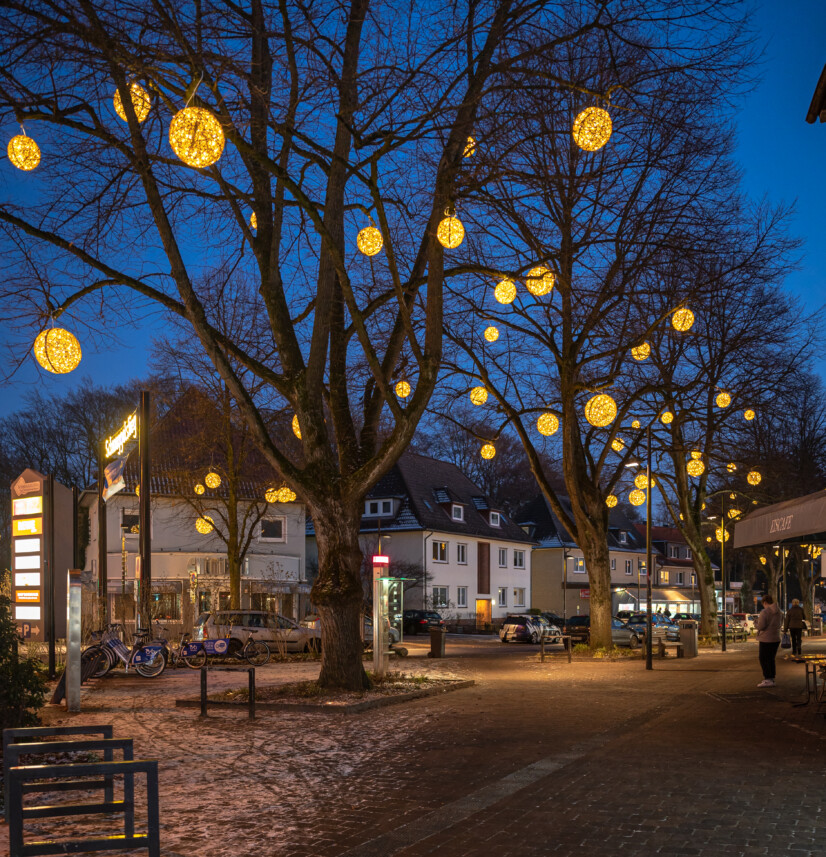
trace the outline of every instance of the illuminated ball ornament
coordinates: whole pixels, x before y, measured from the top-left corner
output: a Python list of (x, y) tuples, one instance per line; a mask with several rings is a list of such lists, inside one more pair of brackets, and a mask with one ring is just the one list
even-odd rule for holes
[(403, 399), (409, 397), (411, 393), (411, 386), (408, 381), (402, 380), (397, 382), (395, 386), (395, 392), (398, 397)]
[(666, 411), (662, 413), (660, 419), (663, 424), (668, 425), (672, 423), (674, 419), (674, 415), (671, 411)]
[[(641, 472), (636, 475), (634, 481), (635, 487), (641, 490), (646, 488), (647, 480), (645, 472)], [(651, 482), (652, 487), (657, 485), (656, 480), (653, 476)]]
[(694, 323), (695, 317), (692, 311), (687, 308), (679, 308), (672, 315), (671, 322), (674, 329), (681, 332), (686, 332), (691, 329)]
[(294, 434), (300, 440), (302, 436), (297, 415), (293, 415), (291, 426)]
[(473, 136), (469, 136), (463, 151), (463, 157), (468, 158), (472, 157), (475, 153), (477, 142)]
[(612, 508), (616, 507), (618, 503), (618, 499), (616, 495), (608, 494), (605, 500), (606, 505), (608, 508)]
[(257, 216), (255, 212), (252, 212), (249, 219), (249, 224), (251, 229), (257, 231), (258, 226), (257, 223)]
[(761, 474), (757, 471), (750, 471), (747, 475), (747, 481), (749, 485), (755, 486), (761, 483), (762, 478)]
[(495, 446), (491, 443), (486, 443), (481, 447), (480, 454), (483, 459), (489, 460), (493, 458), (496, 453)]
[(221, 484), (221, 477), (217, 472), (211, 471), (206, 475), (204, 482), (205, 481), (206, 486), (212, 489), (218, 488)]
[(722, 409), (728, 407), (731, 403), (731, 397), (729, 393), (725, 391), (720, 391), (716, 397), (715, 401), (717, 406)]
[(702, 458), (702, 452), (696, 449), (691, 451), (690, 456), (692, 459), (697, 460), (701, 460)]
[(41, 157), (41, 153), (39, 147), (35, 141), (23, 133), (12, 138), (9, 142), (7, 148), (8, 157), (13, 166), (23, 171), (30, 171), (35, 169), (39, 164)]
[(194, 493), (199, 496), (205, 494), (205, 487), (202, 483), (197, 483), (194, 487)]
[(612, 121), (608, 112), (602, 108), (594, 107), (588, 107), (579, 113), (575, 119), (572, 131), (573, 138), (576, 144), (582, 149), (590, 152), (597, 151), (606, 145), (612, 133)]
[(761, 564), (764, 565), (765, 565), (767, 561), (767, 557), (763, 555), (762, 554), (759, 558)]
[(726, 467), (727, 471), (730, 473), (736, 472), (737, 468), (737, 464), (733, 462), (729, 462)]
[(615, 400), (610, 396), (606, 394), (598, 394), (587, 401), (584, 410), (586, 419), (590, 424), (596, 427), (606, 427), (614, 420), (617, 414), (617, 406)]
[(712, 539), (709, 535), (706, 539), (707, 543), (711, 543), (712, 541)]
[(265, 499), (267, 503), (272, 504), (277, 503), (279, 498), (279, 489), (271, 487), (266, 490), (265, 495)]
[(630, 349), (634, 360), (641, 361), (647, 360), (650, 355), (651, 351), (650, 346), (646, 341)]
[(205, 515), (197, 518), (195, 525), (197, 532), (201, 534), (208, 534), (214, 530), (214, 521), (209, 515)]
[(494, 326), (488, 326), (484, 332), (484, 337), (488, 342), (492, 343), (498, 340), (500, 334), (498, 329)]
[(635, 489), (630, 492), (629, 497), (629, 502), (635, 506), (639, 506), (646, 502), (646, 495), (643, 490)]
[(611, 445), (613, 450), (620, 455), (624, 451), (625, 447), (624, 441), (620, 437), (615, 437), (613, 440)]
[(442, 246), (447, 249), (454, 249), (460, 246), (464, 240), (465, 230), (462, 223), (457, 217), (448, 215), (439, 222), (437, 229), (437, 239)]
[(739, 509), (730, 509), (727, 513), (729, 519), (735, 519), (741, 516), (741, 512)]
[(67, 374), (74, 370), (81, 362), (82, 354), (79, 342), (73, 334), (63, 328), (49, 328), (42, 331), (36, 338), (33, 349), (36, 360), (46, 370), (55, 374)]
[(488, 399), (488, 390), (483, 386), (476, 386), (470, 390), (470, 400), (473, 405), (480, 406), (485, 404)]
[(509, 304), (513, 302), (517, 293), (516, 285), (512, 280), (505, 278), (500, 281), (495, 288), (494, 293), (495, 299), (501, 304)]
[(747, 421), (751, 421), (755, 419), (756, 414), (753, 409), (748, 409), (744, 411), (744, 419)]
[(540, 434), (544, 436), (551, 436), (556, 433), (559, 427), (559, 420), (553, 413), (545, 412), (537, 420), (537, 429)]
[(690, 476), (695, 478), (701, 476), (705, 470), (705, 466), (702, 460), (692, 459), (687, 463), (686, 468), (687, 472)]
[(632, 421), (631, 425), (633, 429), (639, 429), (641, 428), (641, 424), (639, 420), (636, 419)]
[(137, 497), (140, 497), (140, 486), (138, 483), (135, 488), (135, 493)]
[[(129, 87), (131, 102), (138, 122), (141, 123), (147, 118), (151, 105), (151, 99), (148, 92), (137, 81), (133, 81)], [(119, 90), (116, 90), (113, 99), (114, 109), (118, 116), (125, 122), (128, 120), (124, 109)]]
[(297, 496), (295, 492), (288, 487), (282, 487), (279, 492), (279, 502), (284, 503), (292, 502), (296, 500)]
[(357, 245), (359, 250), (365, 255), (369, 257), (377, 255), (381, 250), (383, 246), (383, 238), (379, 229), (374, 226), (369, 226), (360, 230), (357, 236)]
[(219, 121), (211, 111), (198, 107), (186, 107), (175, 114), (170, 124), (169, 137), (171, 147), (180, 160), (190, 166), (197, 168), (205, 168), (217, 162), (223, 153), (225, 142), (224, 133)]
[(728, 541), (730, 537), (730, 534), (722, 528), (718, 527), (715, 531), (715, 536), (718, 543), (722, 543), (724, 539)]
[(527, 290), (533, 295), (538, 297), (543, 296), (549, 293), (553, 290), (555, 283), (555, 275), (547, 267), (539, 266), (531, 269), (528, 273), (525, 283)]

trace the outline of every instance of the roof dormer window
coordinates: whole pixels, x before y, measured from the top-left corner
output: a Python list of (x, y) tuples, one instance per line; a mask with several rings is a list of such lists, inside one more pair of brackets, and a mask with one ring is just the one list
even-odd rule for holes
[(492, 527), (501, 527), (501, 516), (499, 512), (490, 511), (489, 516), (489, 522)]
[(451, 517), (453, 521), (464, 522), (464, 508), (461, 504), (457, 504), (453, 503), (451, 510)]
[(393, 512), (393, 501), (390, 499), (384, 499), (372, 500), (365, 501), (365, 510), (364, 515), (367, 517), (381, 517), (392, 516)]
[(624, 545), (628, 543), (628, 535), (626, 531), (620, 531), (618, 535), (618, 539), (619, 543)]

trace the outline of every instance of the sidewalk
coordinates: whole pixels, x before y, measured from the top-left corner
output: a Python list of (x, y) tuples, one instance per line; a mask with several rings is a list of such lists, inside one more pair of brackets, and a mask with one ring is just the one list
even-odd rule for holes
[[(241, 712), (218, 711), (204, 723), (191, 710), (171, 708), (174, 696), (197, 693), (197, 674), (183, 670), (155, 681), (112, 677), (84, 696), (85, 711), (70, 722), (114, 723), (116, 735), (135, 738), (136, 756), (161, 759), (162, 852), (170, 857), (268, 855), (280, 857), (415, 857), (435, 853), (443, 857), (530, 857), (542, 855), (744, 855), (813, 854), (823, 850), (826, 816), (820, 811), (826, 719), (815, 715), (815, 705), (793, 709), (788, 701), (802, 698), (803, 667), (779, 660), (778, 688), (760, 692), (755, 643), (741, 644), (726, 654), (705, 654), (696, 660), (656, 659), (654, 671), (646, 672), (642, 661), (568, 663), (563, 658), (540, 664), (534, 648), (448, 640), (448, 659), (430, 662), (415, 645), (402, 669), (476, 679), (474, 688), (353, 716), (262, 714), (250, 725)], [(260, 685), (309, 677), (317, 664), (267, 666), (258, 673)], [(5, 853), (6, 829), (0, 826), (0, 853)], [(221, 682), (240, 682), (223, 674)]]

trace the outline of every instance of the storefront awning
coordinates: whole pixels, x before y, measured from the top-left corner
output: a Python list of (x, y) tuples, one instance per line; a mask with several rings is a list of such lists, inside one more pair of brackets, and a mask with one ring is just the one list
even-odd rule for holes
[(826, 491), (821, 491), (807, 496), (786, 501), (757, 510), (735, 523), (734, 530), (734, 547), (739, 548), (757, 545), (826, 541)]
[[(669, 589), (659, 588), (652, 588), (652, 601), (657, 602), (682, 603), (687, 603), (698, 600), (699, 596), (697, 592), (692, 596), (692, 590)], [(637, 595), (637, 587), (628, 587), (614, 590), (621, 597), (626, 593), (631, 596), (633, 601), (636, 601)], [(646, 600), (646, 590), (645, 586), (641, 586), (639, 590), (640, 605), (644, 605)]]

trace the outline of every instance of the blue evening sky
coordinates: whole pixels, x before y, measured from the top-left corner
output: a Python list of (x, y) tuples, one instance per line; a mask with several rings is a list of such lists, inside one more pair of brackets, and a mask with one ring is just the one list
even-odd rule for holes
[[(738, 136), (738, 157), (744, 172), (745, 191), (753, 197), (797, 204), (792, 230), (804, 241), (801, 269), (790, 273), (785, 285), (802, 300), (808, 312), (826, 304), (826, 273), (820, 254), (826, 227), (824, 204), (826, 197), (826, 124), (806, 125), (805, 117), (815, 86), (826, 59), (826, 2), (822, 0), (767, 0), (757, 12), (755, 22), (759, 39), (765, 48), (758, 87), (748, 95), (736, 120)], [(107, 337), (105, 348), (84, 342), (84, 357), (80, 369), (68, 377), (47, 376), (31, 359), (3, 387), (0, 396), (0, 417), (22, 406), (25, 393), (36, 388), (45, 393), (63, 394), (86, 375), (98, 383), (118, 384), (146, 373), (150, 338), (163, 332), (156, 314), (147, 314), (133, 327), (120, 326), (115, 337)], [(816, 369), (826, 378), (826, 352), (818, 361)]]

